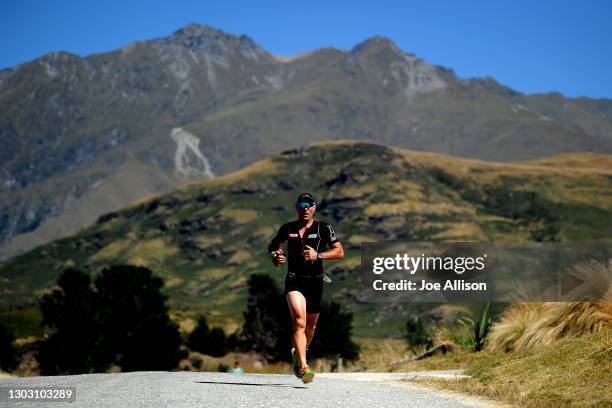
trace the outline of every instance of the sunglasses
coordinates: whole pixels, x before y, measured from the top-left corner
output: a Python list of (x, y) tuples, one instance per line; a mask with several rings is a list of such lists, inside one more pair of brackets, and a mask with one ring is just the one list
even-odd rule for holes
[(315, 203), (304, 202), (300, 202), (299, 201), (298, 206), (303, 209), (307, 209), (315, 205)]

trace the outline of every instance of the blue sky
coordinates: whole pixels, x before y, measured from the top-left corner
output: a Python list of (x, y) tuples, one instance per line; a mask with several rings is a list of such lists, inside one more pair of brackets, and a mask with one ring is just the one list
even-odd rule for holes
[(113, 50), (134, 41), (166, 36), (190, 22), (207, 24), (233, 34), (246, 34), (271, 53), (282, 55), (290, 55), (326, 46), (348, 49), (374, 34), (389, 37), (404, 51), (415, 53), (429, 62), (451, 68), (462, 78), (488, 75), (518, 91), (529, 93), (558, 91), (567, 96), (612, 97), (612, 1), (568, 1), (562, 0), (500, 1), (496, 0), (450, 1), (312, 1), (306, 2), (272, 1), (123, 1), (3, 0), (0, 5), (0, 67), (4, 68), (33, 59), (51, 51), (67, 51), (82, 55)]

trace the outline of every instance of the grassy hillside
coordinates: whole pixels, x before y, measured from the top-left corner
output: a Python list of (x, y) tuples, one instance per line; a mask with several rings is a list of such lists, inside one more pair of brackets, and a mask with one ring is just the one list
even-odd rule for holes
[(481, 395), (522, 407), (612, 407), (612, 389), (609, 384), (612, 373), (612, 329), (607, 329), (600, 332), (577, 338), (568, 338), (554, 345), (511, 353), (501, 353), (483, 352), (473, 357), (466, 372), (474, 377), (455, 381), (446, 381), (426, 380), (425, 383), (441, 388)]
[(324, 296), (341, 302), (355, 313), (356, 334), (363, 336), (399, 335), (399, 326), (411, 312), (427, 309), (429, 305), (385, 304), (360, 304), (358, 276), (360, 242), (381, 240), (438, 241), (472, 240), (505, 242), (526, 241), (606, 241), (612, 239), (612, 157), (601, 155), (566, 155), (538, 161), (513, 164), (496, 164), (429, 153), (418, 153), (366, 143), (337, 142), (311, 145), (272, 156), (238, 172), (207, 182), (186, 185), (172, 193), (143, 199), (120, 211), (104, 215), (93, 225), (72, 236), (40, 247), (0, 265), (0, 307), (29, 303), (52, 285), (62, 269), (68, 266), (77, 266), (94, 273), (107, 264), (128, 263), (148, 266), (165, 279), (171, 306), (181, 320), (192, 318), (199, 312), (206, 313), (211, 323), (232, 330), (238, 327), (245, 304), (247, 275), (257, 272), (269, 273), (281, 283), (285, 271), (272, 267), (265, 246), (281, 224), (294, 218), (293, 200), (300, 191), (312, 191), (319, 200), (318, 217), (334, 224), (347, 252), (346, 260), (325, 265), (326, 270), (334, 279), (334, 283), (326, 286)]

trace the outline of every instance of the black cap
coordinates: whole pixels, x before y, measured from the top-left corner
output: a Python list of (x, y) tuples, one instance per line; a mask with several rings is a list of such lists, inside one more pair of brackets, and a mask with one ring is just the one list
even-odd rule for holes
[(316, 202), (312, 194), (308, 193), (302, 193), (297, 197), (296, 202), (296, 203), (305, 202), (312, 204), (316, 204)]

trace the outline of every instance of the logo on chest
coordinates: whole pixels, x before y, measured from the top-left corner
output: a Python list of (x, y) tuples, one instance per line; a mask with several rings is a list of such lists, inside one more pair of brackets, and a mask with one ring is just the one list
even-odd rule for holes
[(289, 233), (289, 238), (299, 238), (299, 234), (295, 233)]
[(316, 234), (310, 234), (306, 237), (309, 238), (316, 238), (319, 236)]

